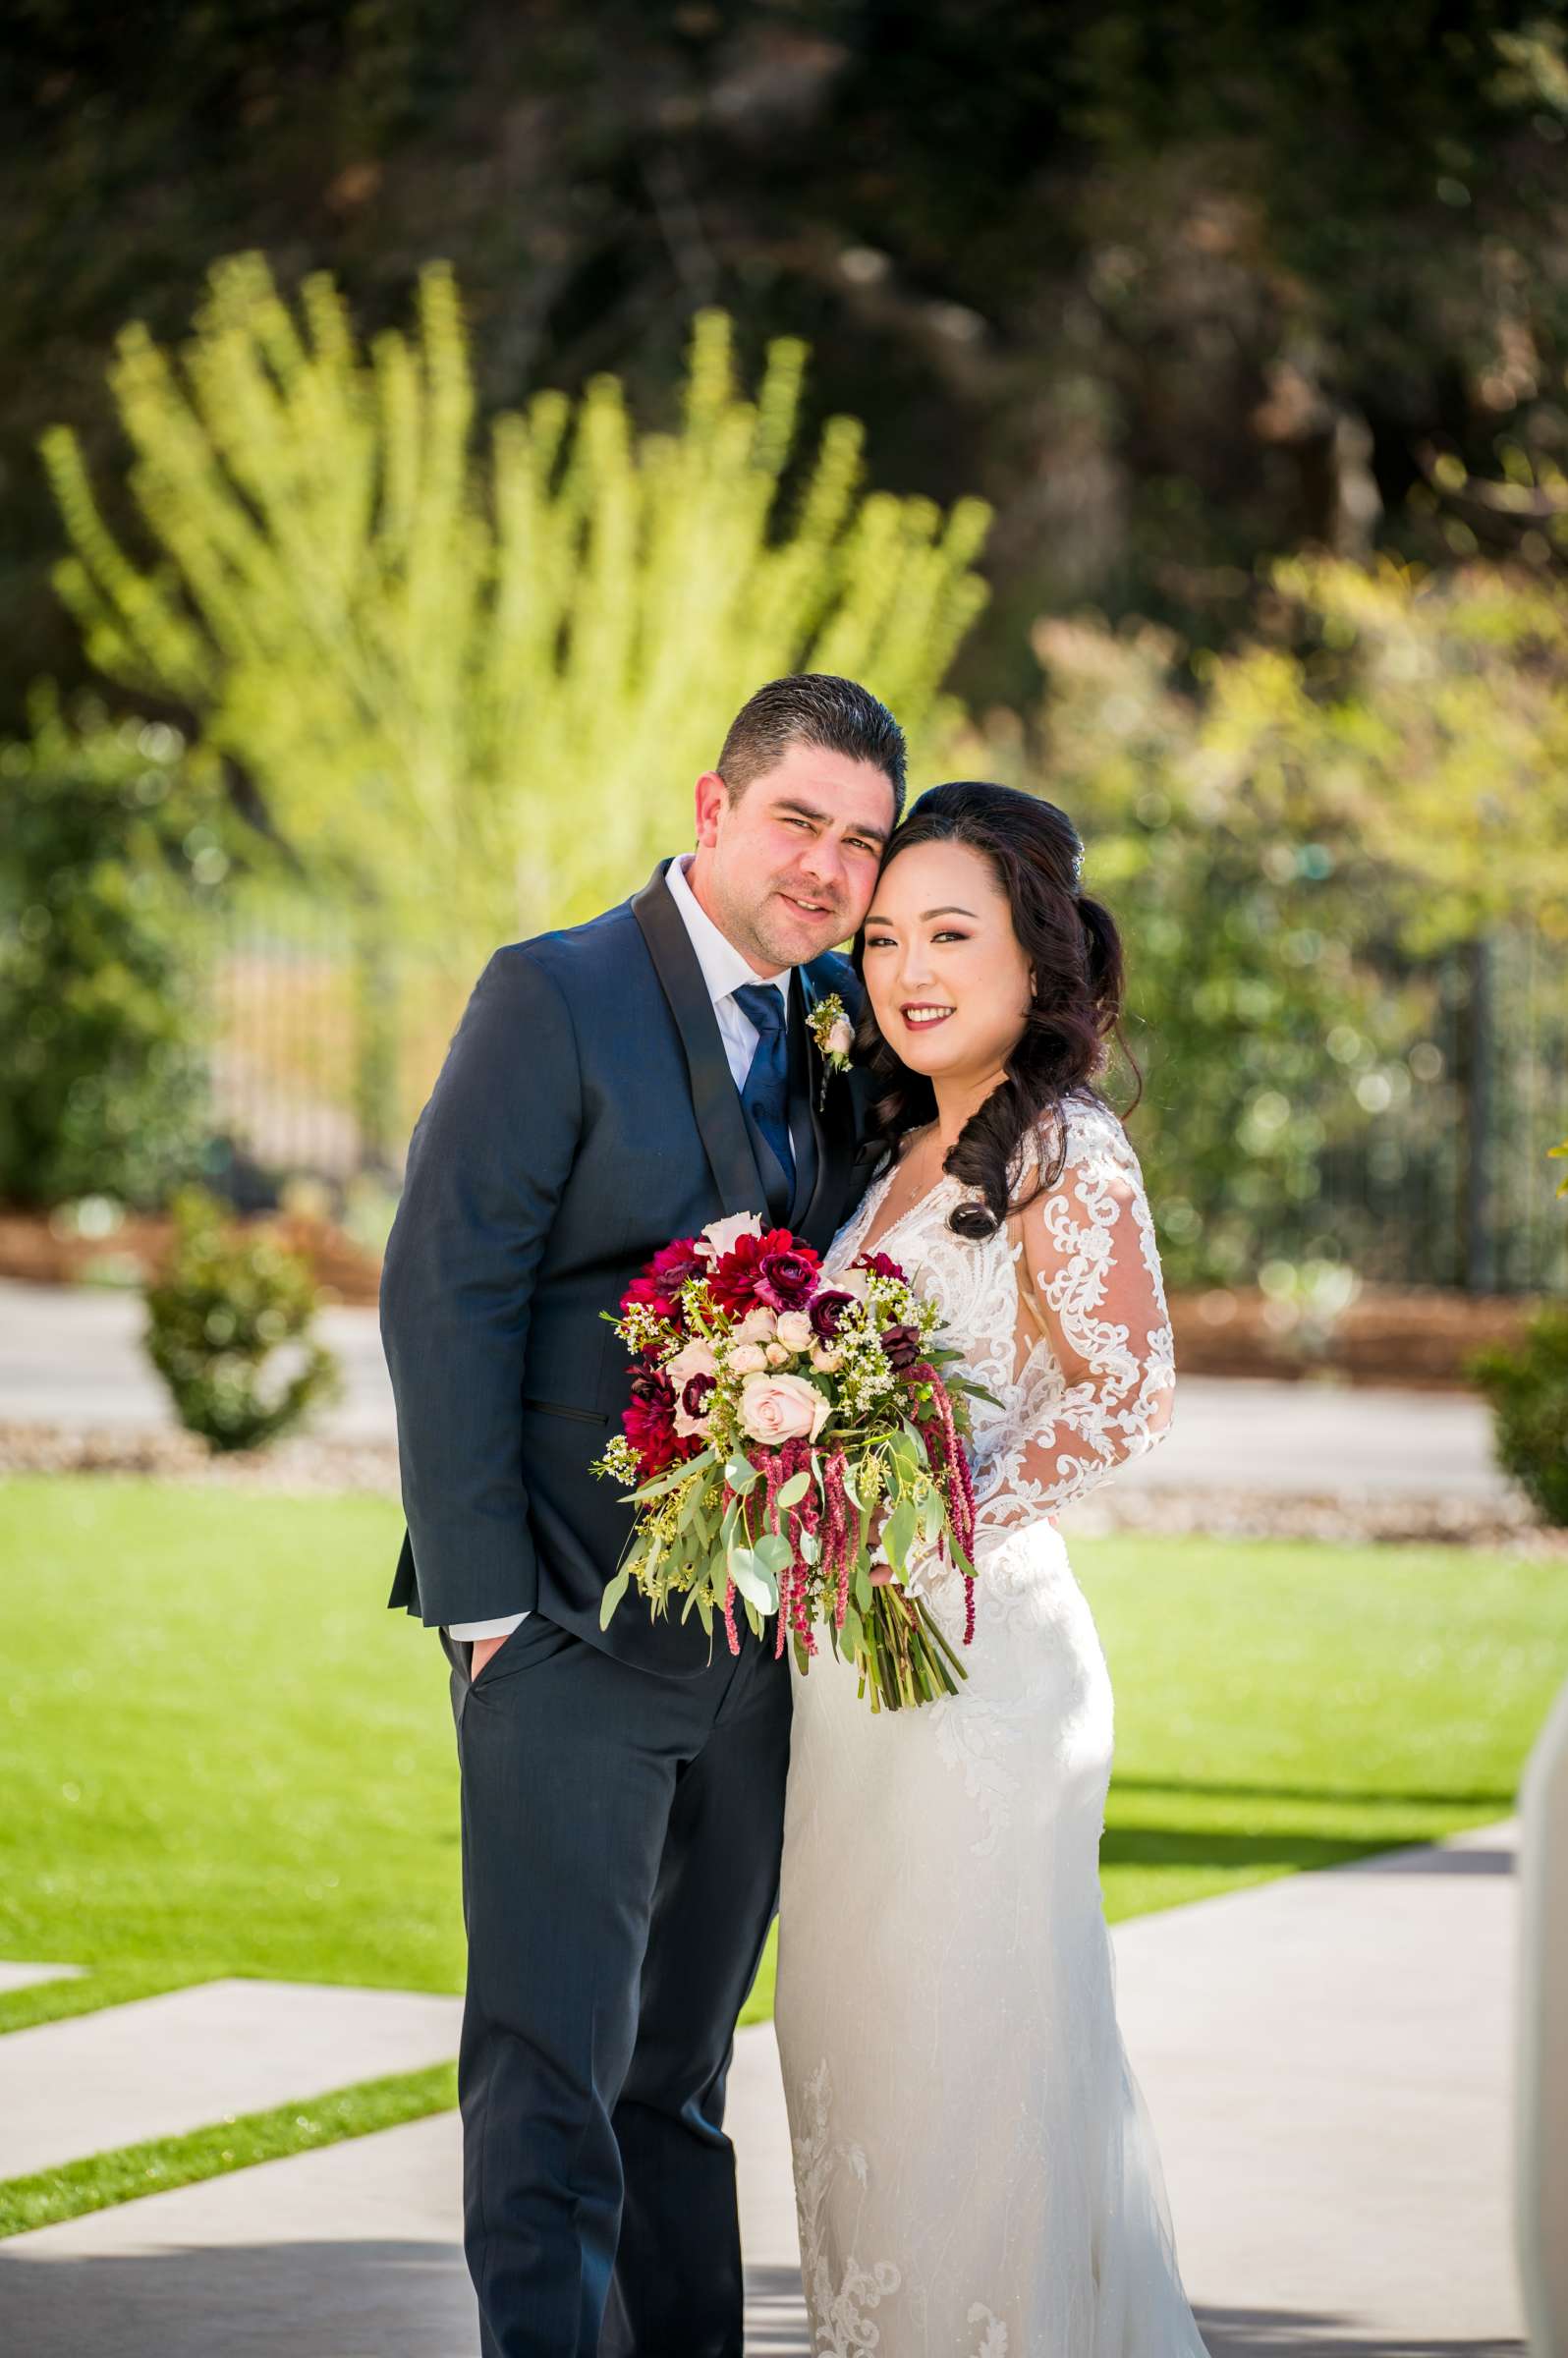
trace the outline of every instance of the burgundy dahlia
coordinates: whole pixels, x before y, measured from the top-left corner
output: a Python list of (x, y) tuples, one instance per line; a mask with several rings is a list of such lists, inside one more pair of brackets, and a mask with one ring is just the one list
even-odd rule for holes
[(762, 1235), (742, 1234), (729, 1253), (722, 1255), (707, 1273), (710, 1293), (718, 1308), (741, 1318), (760, 1300), (761, 1265), (767, 1259), (790, 1252), (795, 1240), (787, 1229), (774, 1229)]
[(689, 1281), (706, 1275), (707, 1261), (698, 1253), (696, 1239), (677, 1239), (655, 1254), (646, 1270), (663, 1294), (672, 1302), (677, 1301), (682, 1287)]

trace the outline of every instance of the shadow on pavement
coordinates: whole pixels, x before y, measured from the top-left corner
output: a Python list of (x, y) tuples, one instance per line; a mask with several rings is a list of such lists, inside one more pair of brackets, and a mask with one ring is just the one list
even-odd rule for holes
[[(477, 2338), (473, 2291), (461, 2249), (440, 2241), (330, 2241), (172, 2248), (136, 2255), (30, 2257), (21, 2239), (0, 2250), (0, 2350), (30, 2358), (475, 2358)], [(798, 2271), (779, 2267), (748, 2270), (747, 2358), (810, 2358)]]
[(1201, 2304), (1194, 2313), (1211, 2358), (1526, 2358), (1525, 2343), (1515, 2339), (1447, 2339), (1408, 2336), (1368, 2329), (1345, 2317), (1304, 2311), (1220, 2309)]

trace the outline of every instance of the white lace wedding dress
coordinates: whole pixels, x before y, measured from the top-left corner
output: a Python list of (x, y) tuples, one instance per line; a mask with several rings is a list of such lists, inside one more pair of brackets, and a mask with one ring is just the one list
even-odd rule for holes
[[(948, 1177), (885, 1230), (877, 1223), (890, 1173), (881, 1174), (826, 1258), (838, 1269), (867, 1248), (889, 1251), (921, 1293), (935, 1293), (973, 1372), (1004, 1406), (976, 1409), (978, 1622), (958, 1696), (874, 1718), (827, 1648), (796, 1683), (782, 1883), (776, 2019), (789, 2110), (812, 2349), (821, 2358), (1203, 2358), (1204, 2347), (1179, 2280), (1155, 2144), (1118, 2032), (1096, 1864), (1112, 1752), (1112, 1699), (1102, 1651), (1052, 1516), (1167, 1427), (1173, 1388), (1172, 1346), (1151, 1222), (1135, 1154), (1115, 1115), (1085, 1092), (1066, 1107), (1067, 1162), (1058, 1183), (1023, 1213), (1021, 1247), (1005, 1229), (981, 1245), (955, 1236), (945, 1223), (965, 1188)], [(951, 1568), (927, 1558), (914, 1581), (956, 1643), (963, 1637), (963, 1586)], [(1022, 1296), (1016, 1255), (1027, 1254), (1036, 1307)]]

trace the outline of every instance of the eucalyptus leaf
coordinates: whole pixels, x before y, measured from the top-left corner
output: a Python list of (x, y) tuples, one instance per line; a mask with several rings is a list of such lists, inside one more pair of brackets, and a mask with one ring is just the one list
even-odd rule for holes
[(724, 1467), (724, 1477), (731, 1489), (739, 1495), (745, 1495), (753, 1488), (760, 1478), (758, 1471), (745, 1458), (737, 1455), (731, 1458)]
[(811, 1486), (811, 1475), (809, 1469), (803, 1469), (788, 1479), (777, 1493), (776, 1504), (779, 1510), (786, 1510), (796, 1505), (806, 1494)]
[(793, 1550), (788, 1540), (775, 1533), (766, 1533), (756, 1542), (753, 1552), (758, 1565), (774, 1576), (782, 1573), (792, 1560)]
[(637, 1502), (651, 1500), (666, 1493), (715, 1462), (715, 1453), (709, 1449), (672, 1469), (664, 1475), (637, 1489), (631, 1496)]
[(778, 1603), (777, 1582), (758, 1561), (754, 1551), (744, 1548), (732, 1549), (728, 1562), (728, 1574), (742, 1598), (763, 1613), (775, 1611)]

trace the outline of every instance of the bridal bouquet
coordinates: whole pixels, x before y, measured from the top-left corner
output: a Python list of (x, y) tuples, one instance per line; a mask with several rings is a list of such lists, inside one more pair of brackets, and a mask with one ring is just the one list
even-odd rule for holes
[[(710, 1636), (717, 1618), (738, 1654), (737, 1600), (756, 1637), (774, 1613), (776, 1654), (790, 1641), (804, 1672), (824, 1629), (835, 1653), (854, 1663), (873, 1711), (915, 1706), (955, 1691), (966, 1670), (932, 1614), (899, 1585), (917, 1547), (941, 1549), (963, 1574), (967, 1646), (974, 1636), (974, 1496), (967, 1453), (968, 1398), (981, 1389), (952, 1371), (959, 1354), (938, 1344), (939, 1306), (916, 1298), (902, 1269), (883, 1254), (862, 1255), (850, 1269), (826, 1278), (813, 1248), (751, 1215), (735, 1215), (661, 1250), (629, 1288), (612, 1322), (633, 1357), (632, 1398), (618, 1435), (592, 1470), (621, 1483), (638, 1510), (629, 1550), (603, 1596), (604, 1626), (634, 1584), (653, 1613), (698, 1613)], [(871, 1583), (871, 1551), (877, 1518), (893, 1583)]]

